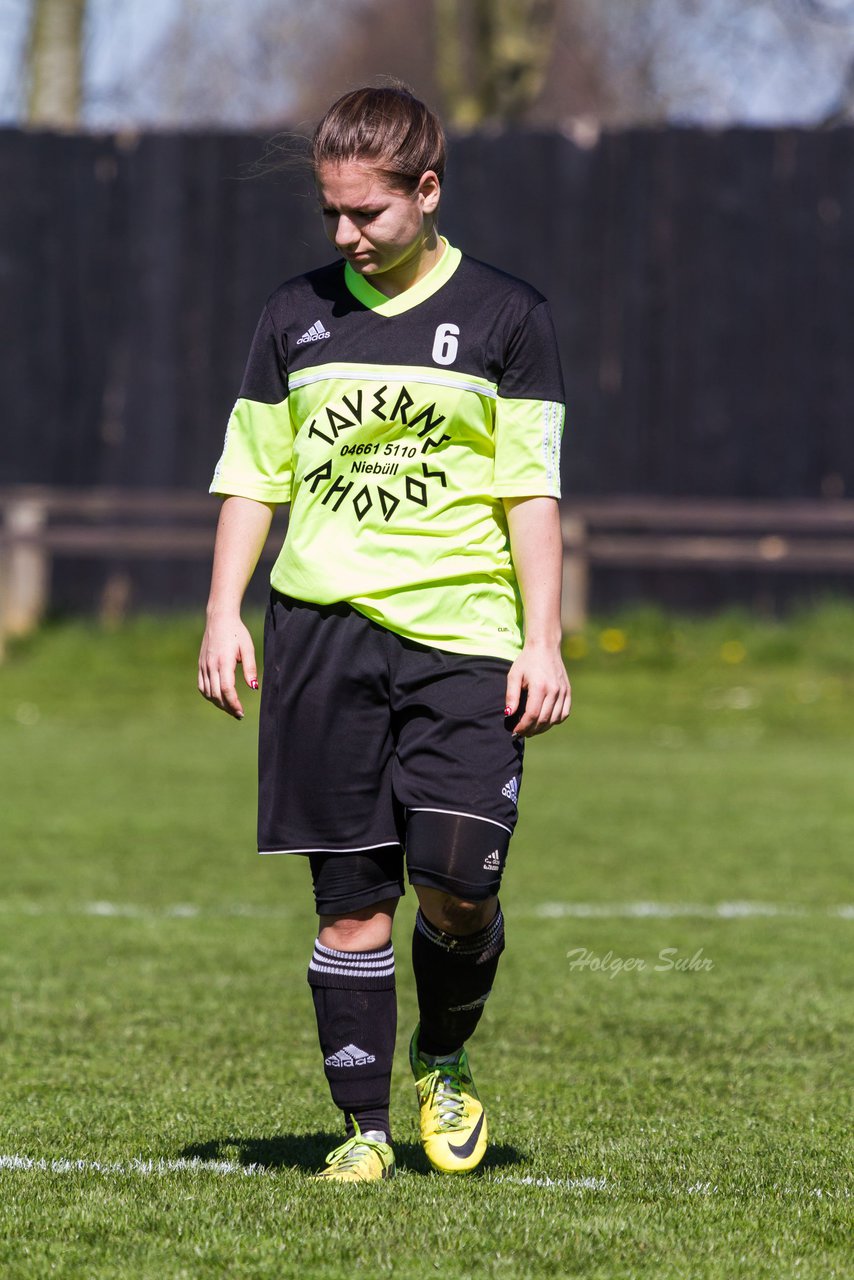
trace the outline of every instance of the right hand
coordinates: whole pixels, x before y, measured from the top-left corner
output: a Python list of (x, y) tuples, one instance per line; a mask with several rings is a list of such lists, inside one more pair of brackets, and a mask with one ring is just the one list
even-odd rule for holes
[(238, 720), (244, 718), (244, 710), (238, 695), (236, 685), (236, 665), (242, 664), (244, 678), (249, 688), (258, 689), (257, 671), (253, 641), (249, 632), (238, 615), (215, 615), (209, 616), (200, 651), (198, 673), (198, 687), (201, 694), (212, 703)]

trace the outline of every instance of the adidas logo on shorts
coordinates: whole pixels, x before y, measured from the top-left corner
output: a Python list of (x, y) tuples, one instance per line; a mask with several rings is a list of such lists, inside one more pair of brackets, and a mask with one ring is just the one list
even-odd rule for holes
[(348, 1044), (335, 1053), (325, 1059), (325, 1065), (337, 1067), (351, 1067), (369, 1064), (375, 1062), (375, 1055), (370, 1054), (353, 1044)]
[(324, 328), (322, 321), (318, 320), (298, 339), (296, 345), (306, 344), (330, 337), (331, 333)]
[(490, 993), (491, 989), (483, 995), (469, 1003), (449, 1007), (449, 1012), (455, 1012), (470, 1011), (478, 1008), (482, 1008), (486, 1001)]
[(483, 870), (492, 871), (497, 871), (501, 869), (501, 862), (498, 849), (494, 849), (485, 859), (483, 865)]
[(518, 799), (518, 780), (514, 775), (502, 788), (502, 794), (510, 800), (516, 807)]

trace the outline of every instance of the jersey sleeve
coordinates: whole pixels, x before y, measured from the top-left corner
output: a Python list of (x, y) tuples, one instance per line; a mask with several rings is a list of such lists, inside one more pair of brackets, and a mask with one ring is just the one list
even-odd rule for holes
[(222, 455), (216, 467), (210, 489), (211, 493), (226, 496), (237, 495), (268, 503), (287, 503), (291, 498), (293, 433), (288, 401), (288, 381), (284, 351), (268, 309), (264, 308), (255, 332), (238, 398), (228, 421)]
[(543, 301), (528, 311), (511, 338), (498, 390), (495, 419), (495, 449), (493, 491), (495, 497), (560, 496), (560, 449), (565, 415), (563, 382), (557, 343), (548, 303)]

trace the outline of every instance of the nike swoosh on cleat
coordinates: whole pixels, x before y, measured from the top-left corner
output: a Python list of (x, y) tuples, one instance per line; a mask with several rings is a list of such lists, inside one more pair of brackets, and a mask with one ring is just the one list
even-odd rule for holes
[(484, 1120), (485, 1112), (482, 1112), (475, 1127), (470, 1136), (464, 1144), (460, 1145), (455, 1145), (448, 1141), (448, 1147), (453, 1153), (461, 1158), (467, 1158), (474, 1153)]

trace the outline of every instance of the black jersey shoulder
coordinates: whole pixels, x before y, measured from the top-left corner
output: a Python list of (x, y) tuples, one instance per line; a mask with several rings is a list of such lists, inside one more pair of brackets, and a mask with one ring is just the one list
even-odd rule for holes
[(270, 294), (262, 310), (252, 342), (240, 390), (239, 397), (275, 405), (287, 397), (289, 390), (289, 374), (302, 351), (313, 351), (317, 343), (330, 336), (329, 317), (357, 304), (344, 285), (343, 260), (338, 261), (286, 281)]
[(459, 284), (472, 295), (491, 305), (497, 303), (516, 308), (520, 318), (536, 306), (546, 301), (546, 297), (530, 284), (502, 270), (463, 253), (460, 265), (454, 278), (459, 277)]
[[(543, 294), (530, 284), (500, 269), (485, 263), (464, 253), (456, 272), (435, 297), (451, 292), (463, 291), (473, 304), (513, 304), (521, 315), (546, 300)], [(267, 306), (274, 320), (285, 317), (289, 311), (303, 303), (315, 301), (333, 308), (345, 304), (347, 310), (366, 311), (370, 310), (351, 295), (345, 283), (344, 259), (337, 260), (285, 281), (272, 292), (267, 301)]]
[(280, 284), (267, 298), (266, 308), (278, 332), (285, 333), (292, 324), (297, 322), (310, 312), (320, 310), (314, 319), (327, 319), (333, 310), (339, 311), (350, 296), (344, 281), (344, 262), (340, 259), (321, 267), (291, 278)]
[[(547, 300), (537, 289), (507, 273), (463, 254), (455, 272), (442, 287), (422, 302), (393, 316), (372, 310), (348, 291), (342, 259), (282, 283), (269, 297), (267, 307), (289, 375), (297, 374), (302, 368), (338, 363), (451, 369), (454, 373), (474, 375), (499, 386), (526, 318)], [(456, 353), (451, 367), (434, 354), (444, 349), (437, 333), (449, 330), (456, 330)]]
[[(499, 397), (563, 400), (563, 386), (557, 344), (547, 299), (532, 285), (500, 269), (464, 255), (454, 279), (461, 302), (468, 315), (467, 323), (475, 338), (476, 349), (471, 352), (472, 364), (481, 361), (480, 374), (498, 387)], [(461, 351), (467, 349), (461, 334)]]

